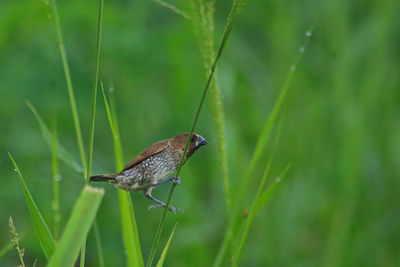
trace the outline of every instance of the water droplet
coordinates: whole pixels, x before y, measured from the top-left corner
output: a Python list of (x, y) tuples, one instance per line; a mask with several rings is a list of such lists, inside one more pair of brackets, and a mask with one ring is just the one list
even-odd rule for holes
[(311, 37), (312, 36), (312, 32), (310, 31), (306, 31), (305, 34), (306, 37)]
[(58, 174), (54, 177), (55, 181), (59, 182), (57, 181), (61, 181), (61, 176), (62, 175)]
[(296, 67), (293, 65), (291, 66), (290, 67), (290, 71), (293, 71), (291, 72), (295, 71)]
[(109, 87), (109, 92), (114, 92), (115, 88), (114, 90), (114, 87)]
[(303, 53), (305, 50), (305, 49), (302, 45), (299, 49), (299, 52)]
[(281, 177), (278, 177), (274, 180), (278, 183), (281, 181)]

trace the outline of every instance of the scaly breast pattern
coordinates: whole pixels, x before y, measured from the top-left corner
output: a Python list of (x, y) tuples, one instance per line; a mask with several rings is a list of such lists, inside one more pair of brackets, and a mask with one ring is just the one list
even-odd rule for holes
[(126, 190), (133, 191), (142, 190), (148, 188), (152, 184), (156, 183), (158, 179), (159, 180), (166, 177), (171, 174), (176, 170), (179, 163), (179, 158), (176, 157), (171, 149), (167, 148), (162, 151), (148, 158), (132, 168), (124, 171), (119, 175), (116, 178), (118, 182), (116, 186)]

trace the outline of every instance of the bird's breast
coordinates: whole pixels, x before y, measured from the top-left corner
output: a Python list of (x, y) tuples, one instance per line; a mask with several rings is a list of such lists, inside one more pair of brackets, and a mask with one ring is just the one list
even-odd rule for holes
[(164, 151), (151, 157), (149, 160), (147, 168), (150, 173), (150, 175), (154, 178), (152, 179), (158, 180), (163, 178), (169, 175), (176, 170), (177, 166), (175, 158), (167, 151), (164, 152)]

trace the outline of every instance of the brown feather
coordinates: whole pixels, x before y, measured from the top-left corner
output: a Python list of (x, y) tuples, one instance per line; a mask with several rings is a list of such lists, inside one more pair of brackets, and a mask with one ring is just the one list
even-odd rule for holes
[(126, 164), (121, 172), (122, 172), (135, 166), (146, 159), (162, 151), (169, 145), (169, 140), (171, 139), (165, 139), (167, 140), (162, 140), (155, 143), (151, 145), (147, 148), (140, 154), (132, 160)]

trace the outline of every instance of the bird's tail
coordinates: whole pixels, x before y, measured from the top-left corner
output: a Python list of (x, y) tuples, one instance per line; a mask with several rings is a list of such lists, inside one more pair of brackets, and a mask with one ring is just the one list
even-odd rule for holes
[(116, 178), (115, 180), (116, 174), (100, 174), (98, 175), (94, 175), (90, 177), (90, 182), (107, 182), (116, 183)]

